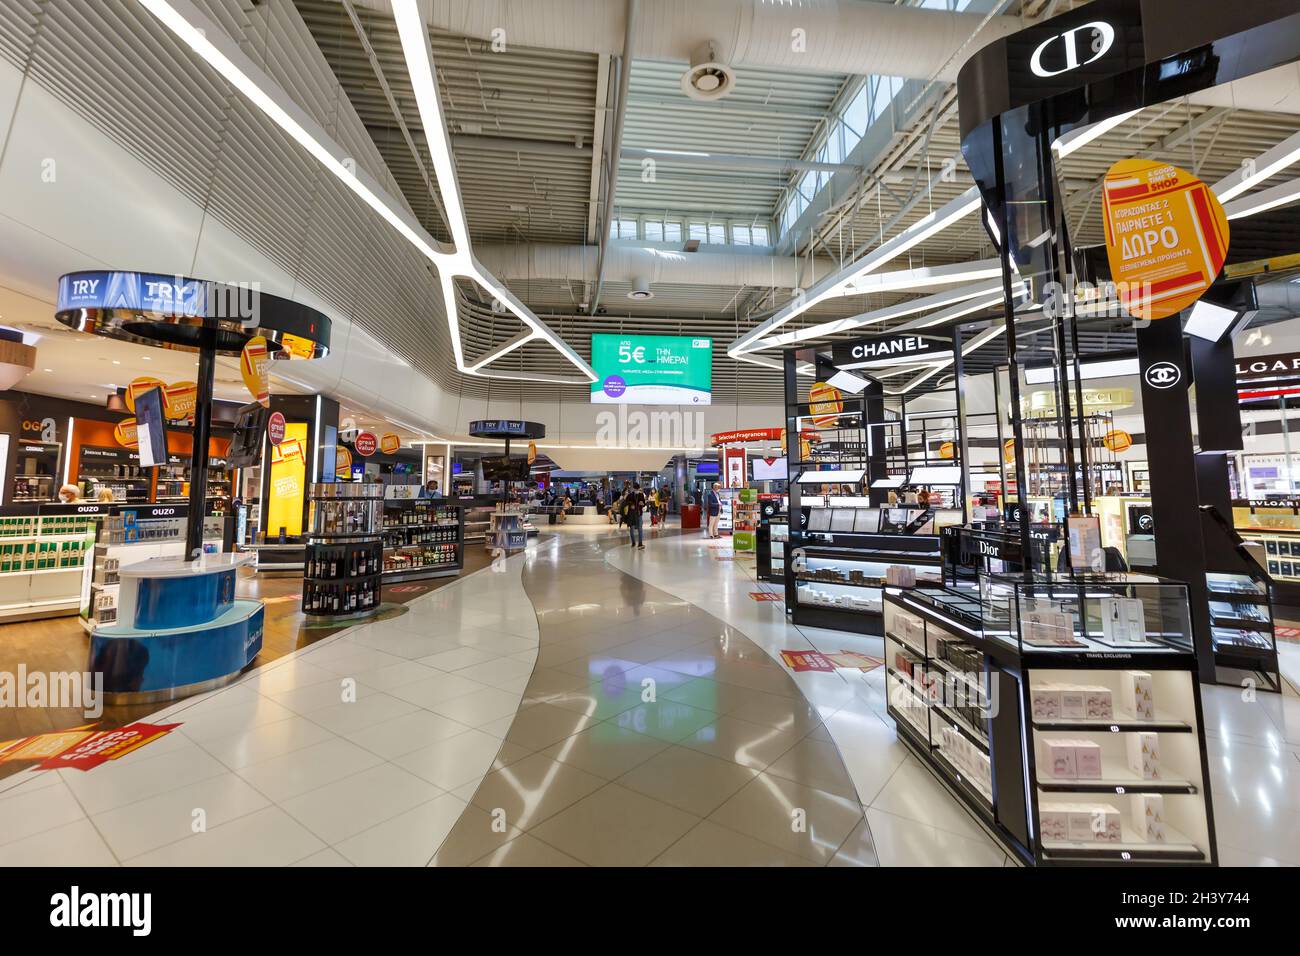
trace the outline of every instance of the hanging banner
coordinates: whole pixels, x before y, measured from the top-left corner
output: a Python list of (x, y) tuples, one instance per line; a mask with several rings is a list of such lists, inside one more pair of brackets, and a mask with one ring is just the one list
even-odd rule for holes
[(812, 424), (817, 427), (829, 427), (836, 424), (840, 415), (843, 411), (843, 394), (838, 388), (825, 382), (815, 382), (809, 389), (809, 409)]
[(955, 456), (955, 447), (953, 442), (949, 441), (942, 442), (938, 449), (938, 458), (946, 460), (952, 460)]
[(270, 355), (265, 337), (255, 336), (248, 340), (241, 353), (240, 364), (241, 377), (246, 387), (255, 400), (265, 407), (269, 407), (269, 369)]
[(178, 382), (163, 387), (163, 409), (165, 418), (170, 421), (188, 421), (193, 418), (197, 400), (197, 382)]
[(1103, 437), (1102, 441), (1104, 446), (1113, 453), (1122, 453), (1132, 447), (1133, 441), (1131, 434), (1122, 430), (1116, 429), (1107, 432)]
[(125, 392), (125, 402), (129, 411), (135, 413), (135, 403), (138, 396), (154, 388), (164, 389), (164, 401), (165, 399), (165, 384), (162, 380), (152, 377), (142, 376), (131, 381), (127, 386)]
[(391, 455), (396, 453), (400, 448), (400, 438), (396, 434), (390, 433), (386, 433), (381, 438), (379, 444), (380, 450), (385, 454)]
[(1012, 439), (1006, 439), (1003, 444), (1003, 459), (1005, 463), (1012, 463), (1015, 459), (1015, 441), (1013, 437)]
[(117, 423), (114, 428), (114, 437), (117, 442), (124, 447), (134, 449), (138, 447), (137, 423), (136, 418), (126, 418)]
[(529, 441), (527, 461), (529, 465), (534, 464), (538, 456), (536, 443), (533, 441)]
[(285, 440), (286, 420), (282, 412), (276, 411), (269, 416), (267, 424), (267, 434), (269, 442), (274, 446), (280, 445)]
[(354, 448), (357, 454), (363, 457), (369, 457), (374, 454), (378, 446), (376, 437), (371, 433), (362, 431), (358, 433), (354, 442)]
[(335, 474), (336, 478), (347, 479), (351, 477), (351, 472), (352, 458), (350, 450), (342, 445), (336, 445), (335, 470)]
[(1108, 262), (1122, 305), (1134, 318), (1153, 320), (1171, 316), (1192, 305), (1207, 291), (1223, 267), (1229, 244), (1229, 227), (1223, 208), (1214, 193), (1199, 179), (1176, 166), (1142, 159), (1124, 159), (1111, 166), (1103, 181), (1104, 223)]

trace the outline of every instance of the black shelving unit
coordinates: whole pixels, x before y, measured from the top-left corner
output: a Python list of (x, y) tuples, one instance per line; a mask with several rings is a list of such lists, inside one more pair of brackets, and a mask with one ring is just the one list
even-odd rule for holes
[[(885, 590), (884, 603), (887, 708), (901, 738), (940, 781), (1009, 852), (1027, 865), (1215, 865), (1217, 856), (1203, 718), (1185, 587), (1175, 582), (1117, 575), (1020, 582), (1008, 576), (993, 576), (977, 586)], [(1143, 601), (1144, 642), (1124, 650), (1107, 641), (1098, 602), (1112, 596)], [(1030, 630), (1041, 601), (1070, 611), (1062, 643), (1052, 646)], [(1091, 752), (1089, 773), (1068, 774), (1051, 765), (1053, 747)], [(1154, 768), (1132, 769), (1130, 746), (1152, 744)], [(1135, 686), (1146, 687), (1145, 707), (1132, 707), (1126, 694)], [(1138, 829), (1138, 812), (1154, 805), (1160, 823), (1144, 816), (1148, 829)], [(1070, 707), (1052, 708), (1069, 693), (1084, 695)]]
[(783, 583), (785, 579), (785, 567), (789, 532), (788, 515), (783, 509), (779, 498), (759, 498), (759, 523), (756, 534), (756, 577), (762, 582)]
[(376, 613), (382, 603), (383, 538), (380, 529), (383, 502), (381, 485), (338, 483), (313, 484), (310, 498), (311, 528), (304, 546), (304, 574), (302, 610), (310, 620), (345, 620), (369, 616)]
[(456, 498), (388, 497), (383, 502), (381, 532), (383, 541), (382, 574), (384, 580), (390, 583), (458, 575), (464, 568), (465, 508)]

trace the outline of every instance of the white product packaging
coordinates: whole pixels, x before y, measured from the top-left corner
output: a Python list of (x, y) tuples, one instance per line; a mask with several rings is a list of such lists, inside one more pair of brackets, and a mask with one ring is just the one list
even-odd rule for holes
[(1102, 748), (1094, 742), (1086, 740), (1069, 741), (1074, 745), (1076, 773), (1077, 779), (1100, 779), (1102, 775)]
[(1163, 812), (1163, 796), (1156, 794), (1135, 794), (1130, 796), (1132, 825), (1138, 836), (1148, 842), (1165, 843), (1168, 838)]
[(1152, 731), (1126, 734), (1127, 757), (1130, 770), (1143, 779), (1161, 779), (1161, 775), (1158, 735)]
[(1087, 694), (1086, 689), (1077, 685), (1061, 685), (1061, 705), (1060, 716), (1065, 719), (1083, 719), (1086, 714), (1086, 704)]
[(1091, 719), (1112, 719), (1114, 715), (1113, 700), (1113, 694), (1109, 688), (1101, 686), (1088, 686), (1086, 690), (1085, 717)]
[(1035, 685), (1031, 692), (1031, 710), (1032, 718), (1037, 720), (1056, 719), (1061, 717), (1062, 692), (1059, 686), (1052, 684)]
[(1142, 671), (1123, 671), (1125, 709), (1137, 719), (1150, 720), (1155, 718), (1152, 675)]
[(1070, 804), (1068, 826), (1069, 838), (1071, 842), (1087, 843), (1108, 842), (1120, 842), (1122, 830), (1120, 814), (1116, 808), (1107, 804)]
[(913, 587), (916, 582), (915, 569), (910, 567), (890, 565), (886, 570), (886, 584), (891, 586), (904, 587)]
[(1045, 777), (1056, 779), (1077, 779), (1076, 755), (1073, 741), (1056, 739), (1043, 739), (1040, 748), (1040, 768)]
[(1039, 814), (1040, 834), (1041, 840), (1055, 842), (1066, 842), (1070, 840), (1069, 831), (1070, 812), (1069, 805), (1040, 804)]

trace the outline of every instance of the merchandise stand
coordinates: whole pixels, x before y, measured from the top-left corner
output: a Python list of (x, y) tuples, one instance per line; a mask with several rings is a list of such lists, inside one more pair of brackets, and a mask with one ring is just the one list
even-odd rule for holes
[[(1047, 580), (1039, 576), (981, 575), (979, 587), (885, 589), (886, 704), (901, 737), (944, 784), (1019, 860), (1030, 865), (1141, 865), (1217, 863), (1203, 717), (1185, 586), (1143, 575), (1107, 575)], [(1122, 619), (1113, 628), (1106, 615), (1118, 607)]]
[(9, 506), (0, 513), (0, 623), (30, 620), (76, 613), (82, 604), (85, 557), (93, 551), (98, 523), (112, 511), (112, 506), (104, 504), (73, 505), (43, 503)]
[(390, 486), (385, 493), (382, 518), (383, 558), (382, 571), (384, 580), (391, 583), (457, 575), (463, 568), (465, 532), (465, 508), (454, 499), (414, 497), (404, 492), (419, 486)]
[(788, 514), (783, 510), (784, 506), (782, 496), (760, 497), (759, 508), (759, 524), (756, 536), (756, 575), (758, 580), (773, 583), (783, 583), (785, 579), (786, 549), (789, 539), (789, 527)]
[(383, 503), (381, 484), (334, 483), (313, 484), (310, 499), (312, 533), (307, 536), (302, 608), (308, 618), (338, 620), (366, 617), (375, 614), (382, 601), (383, 539), (379, 532)]
[(261, 336), (272, 359), (319, 358), (329, 352), (330, 322), (326, 316), (302, 304), (262, 292), (182, 276), (129, 272), (77, 272), (60, 277), (55, 319), (74, 330), (132, 343), (195, 353), (198, 360), (188, 503), (181, 557), (155, 557), (119, 568), (117, 622), (92, 630), (89, 669), (105, 674), (105, 690), (114, 700), (166, 699), (232, 682), (261, 649), (263, 610), (260, 602), (234, 600), (236, 568), (252, 559), (246, 554), (209, 555), (204, 552), (205, 520), (216, 356), (240, 356), (249, 340)]

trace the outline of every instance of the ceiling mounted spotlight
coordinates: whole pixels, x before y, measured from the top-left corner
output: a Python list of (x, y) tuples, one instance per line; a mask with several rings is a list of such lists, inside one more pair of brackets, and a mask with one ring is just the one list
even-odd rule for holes
[(633, 285), (626, 295), (630, 299), (640, 301), (648, 300), (653, 298), (654, 294), (650, 287), (649, 279), (642, 277), (638, 277), (633, 280)]
[(690, 66), (681, 78), (681, 88), (688, 97), (703, 101), (717, 100), (730, 94), (734, 89), (736, 80), (734, 70), (727, 64), (718, 61), (715, 41), (705, 41), (698, 46), (692, 54)]

